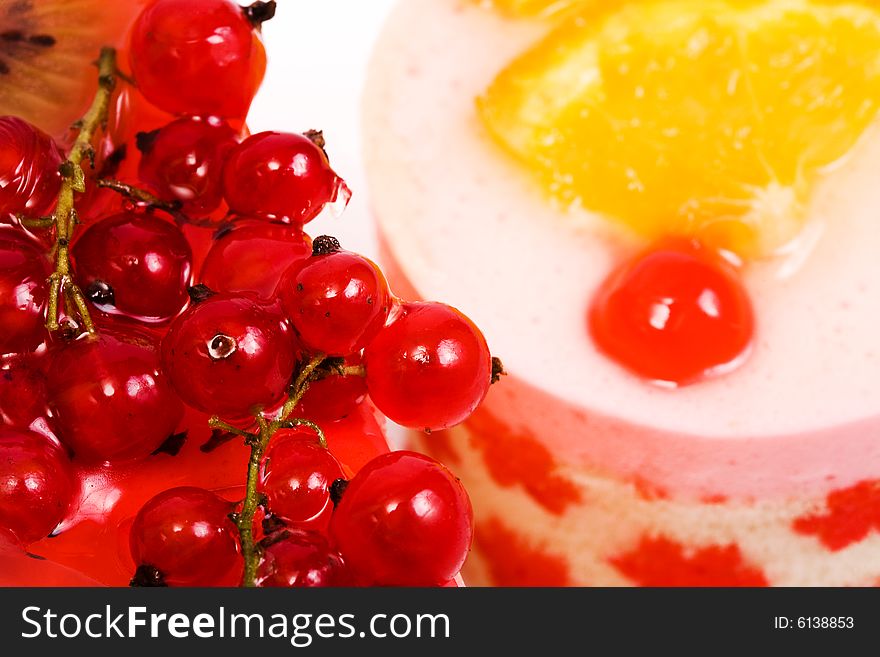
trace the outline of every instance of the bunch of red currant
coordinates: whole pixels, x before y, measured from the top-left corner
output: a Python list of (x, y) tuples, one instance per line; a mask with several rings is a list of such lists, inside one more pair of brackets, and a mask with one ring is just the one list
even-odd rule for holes
[[(457, 479), (442, 464), (410, 451), (379, 454), (357, 469), (329, 450), (325, 430), (368, 399), (394, 422), (420, 429), (442, 429), (461, 422), (480, 404), (499, 368), (478, 328), (460, 312), (444, 304), (399, 301), (374, 263), (325, 235), (311, 240), (302, 227), (326, 207), (348, 199), (347, 187), (329, 164), (322, 135), (267, 132), (241, 139), (244, 118), (266, 67), (258, 27), (274, 13), (274, 1), (243, 8), (229, 0), (153, 0), (138, 17), (131, 31), (129, 60), (136, 89), (121, 92), (129, 100), (113, 103), (118, 72), (113, 50), (102, 53), (99, 90), (69, 149), (20, 118), (0, 117), (0, 416), (0, 534), (26, 546), (71, 523), (97, 473), (121, 463), (145, 463), (162, 451), (177, 453), (183, 414), (200, 413), (219, 443), (238, 436), (249, 448), (243, 496), (181, 484), (151, 497), (127, 525), (137, 585), (441, 585), (456, 577), (473, 537), (470, 501)], [(123, 126), (165, 113), (162, 128), (136, 132)], [(97, 147), (93, 136), (106, 124), (108, 128)]]

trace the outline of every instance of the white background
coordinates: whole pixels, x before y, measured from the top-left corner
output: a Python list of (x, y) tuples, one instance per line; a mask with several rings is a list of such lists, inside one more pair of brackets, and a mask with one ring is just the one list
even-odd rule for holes
[(360, 147), (360, 121), (362, 88), (371, 50), (384, 20), (396, 0), (279, 0), (276, 16), (264, 26), (263, 31), (268, 59), (265, 81), (252, 107), (248, 120), (251, 131), (275, 130), (291, 132), (319, 129), (324, 131), (331, 163), (338, 174), (344, 178), (353, 192), (351, 203), (341, 218), (323, 216), (306, 226), (306, 231), (313, 236), (325, 233), (338, 237), (345, 248), (377, 259), (375, 228), (370, 212)]

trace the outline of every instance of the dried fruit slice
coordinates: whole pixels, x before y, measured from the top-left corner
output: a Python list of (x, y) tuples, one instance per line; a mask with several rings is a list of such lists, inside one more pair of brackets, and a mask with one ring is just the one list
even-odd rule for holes
[(748, 256), (771, 254), (799, 232), (812, 183), (824, 168), (845, 156), (877, 114), (880, 92), (880, 12), (860, 3), (818, 3), (807, 0), (709, 0), (699, 3), (669, 0), (627, 4), (612, 14), (599, 17), (588, 4), (500, 74), (478, 103), (483, 119), (496, 139), (533, 169), (551, 195), (564, 204), (582, 205), (649, 237), (672, 233), (698, 235)]
[(93, 0), (11, 0), (0, 4), (0, 115), (9, 114), (23, 117), (53, 135), (62, 135), (72, 121), (81, 115), (92, 97), (96, 83), (95, 67), (91, 65), (104, 45), (119, 45), (142, 4), (142, 0), (117, 0), (113, 2)]

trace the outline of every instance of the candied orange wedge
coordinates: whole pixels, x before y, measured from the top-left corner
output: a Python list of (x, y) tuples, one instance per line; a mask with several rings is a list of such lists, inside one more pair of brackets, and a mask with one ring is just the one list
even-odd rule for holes
[(580, 206), (623, 224), (648, 238), (671, 234), (696, 236), (748, 258), (771, 255), (792, 240), (801, 230), (810, 193), (821, 172), (847, 154), (876, 117), (880, 100), (880, 11), (866, 3), (799, 0), (646, 0), (626, 3), (611, 12), (585, 0), (575, 13), (552, 30), (548, 36), (502, 71), (478, 102), (478, 111), (494, 138), (529, 168), (551, 196), (564, 206)]

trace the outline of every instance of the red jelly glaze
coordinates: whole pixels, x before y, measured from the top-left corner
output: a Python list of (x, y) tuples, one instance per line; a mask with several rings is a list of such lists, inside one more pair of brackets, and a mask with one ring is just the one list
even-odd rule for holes
[(183, 407), (161, 369), (159, 350), (154, 338), (145, 333), (125, 333), (103, 328), (96, 339), (83, 335), (74, 343), (58, 345), (50, 354), (51, 361), (47, 374), (49, 401), (61, 441), (74, 452), (78, 461), (91, 462), (142, 457), (148, 455), (165, 441), (174, 431), (183, 414)]
[(738, 546), (733, 544), (723, 546), (713, 545), (696, 548), (691, 548), (664, 537), (645, 536), (634, 550), (612, 558), (610, 562), (636, 585), (654, 587), (672, 586), (681, 587), (768, 587), (768, 581), (761, 569), (746, 562)]
[(475, 546), (482, 554), (492, 582), (496, 586), (508, 587), (571, 586), (569, 567), (564, 558), (553, 554), (542, 547), (530, 545), (527, 539), (518, 534), (497, 518), (492, 517), (476, 525), (475, 538)]
[(199, 281), (216, 292), (234, 293), (249, 292), (268, 300), (273, 296), (284, 272), (293, 265), (309, 257), (312, 251), (311, 240), (300, 228), (285, 224), (237, 219), (232, 227), (222, 231), (215, 238), (205, 259)]
[(0, 215), (0, 222), (6, 221), (18, 212), (29, 218), (37, 218), (51, 211), (62, 183), (58, 168), (64, 158), (51, 137), (22, 119), (12, 116), (1, 116), (0, 121)]
[(816, 536), (830, 551), (839, 551), (866, 538), (869, 533), (880, 531), (880, 481), (872, 480), (860, 482), (850, 487), (833, 491), (826, 497), (826, 509), (796, 518), (793, 523), (793, 529), (797, 532), (805, 535)]
[(589, 329), (598, 348), (611, 358), (634, 373), (647, 379), (682, 385), (731, 368), (741, 361), (751, 344), (754, 333), (754, 320), (750, 299), (735, 268), (720, 256), (694, 242), (683, 240), (668, 240), (641, 254), (614, 272), (601, 286), (589, 309), (588, 318)]
[[(192, 251), (181, 230), (174, 224), (151, 214), (124, 212), (103, 219), (89, 226), (74, 243), (71, 253), (79, 282), (87, 296), (107, 312), (117, 312), (146, 321), (164, 321), (176, 316), (189, 300), (186, 289), (191, 280), (192, 268)], [(106, 300), (95, 295), (96, 286), (112, 291), (112, 299)]]
[(24, 545), (47, 536), (66, 515), (76, 491), (72, 465), (63, 450), (44, 436), (28, 431), (20, 431), (6, 427), (0, 427), (0, 527), (9, 530)]
[(0, 226), (0, 328), (0, 354), (30, 352), (42, 343), (47, 335), (44, 326), (48, 294), (47, 280), (51, 270), (43, 248), (21, 229)]
[(230, 209), (240, 215), (287, 222), (300, 226), (317, 216), (326, 204), (336, 201), (343, 183), (332, 169), (322, 148), (303, 135), (277, 132), (261, 132), (245, 140), (230, 153), (224, 171), (224, 194)]
[(159, 108), (171, 113), (241, 119), (245, 116), (265, 73), (265, 54), (262, 44), (238, 4), (230, 0), (202, 0), (196, 4), (188, 0), (154, 0), (140, 15), (131, 30), (130, 57), (132, 72), (144, 97)]
[(169, 123), (154, 133), (141, 133), (139, 143), (143, 150), (138, 170), (139, 178), (163, 200), (183, 202), (183, 211), (196, 217), (212, 212), (222, 203), (222, 171), (226, 156), (237, 142), (235, 131), (223, 120), (212, 117), (184, 117)]

